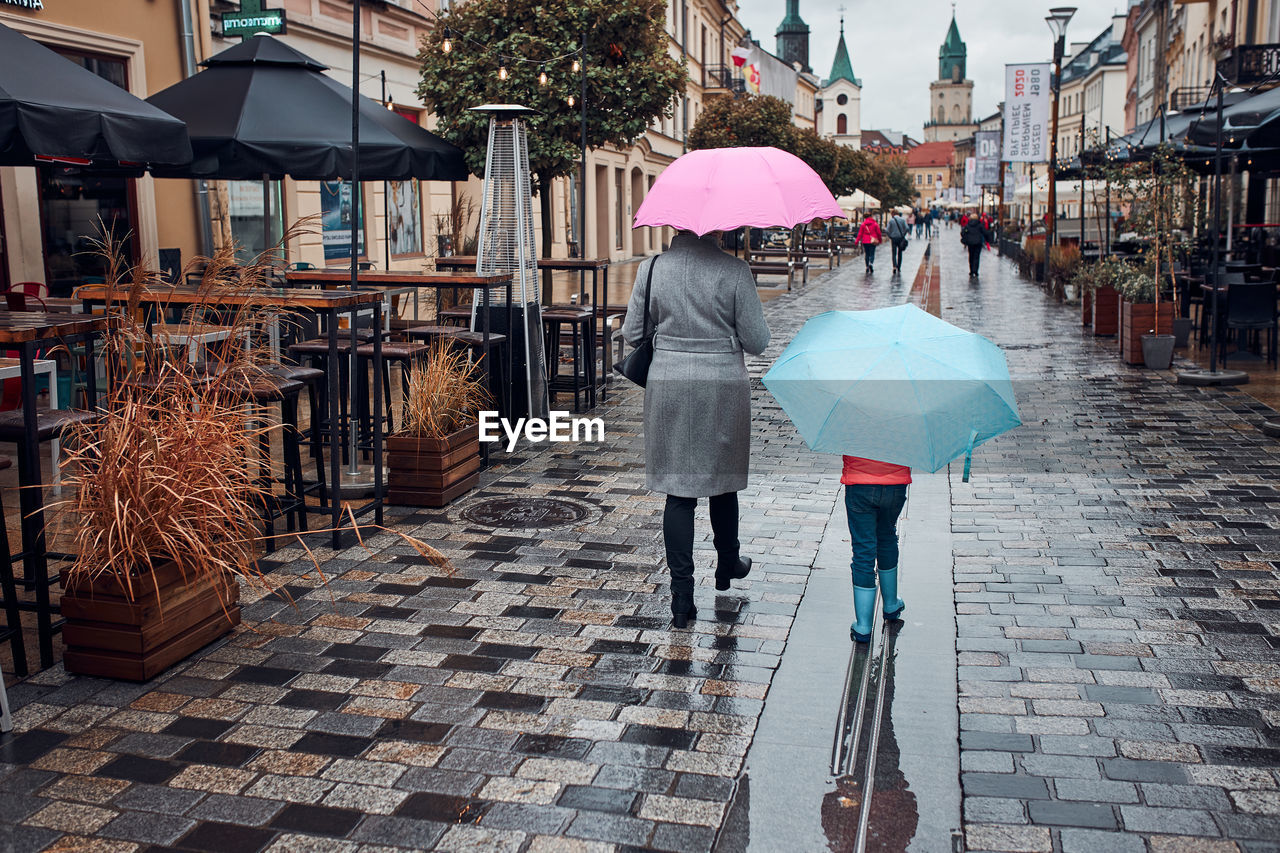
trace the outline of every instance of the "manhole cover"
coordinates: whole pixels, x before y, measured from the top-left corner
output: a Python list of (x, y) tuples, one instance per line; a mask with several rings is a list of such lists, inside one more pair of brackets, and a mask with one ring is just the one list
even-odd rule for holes
[(464, 508), (460, 513), (461, 517), (471, 522), (488, 527), (530, 529), (558, 527), (583, 521), (590, 514), (587, 506), (566, 499), (539, 497), (505, 497), (480, 500)]

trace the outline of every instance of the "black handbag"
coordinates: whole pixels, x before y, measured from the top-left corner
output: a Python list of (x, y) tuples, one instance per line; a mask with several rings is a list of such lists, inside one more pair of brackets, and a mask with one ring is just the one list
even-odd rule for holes
[(614, 371), (634, 383), (642, 387), (646, 386), (648, 373), (653, 356), (656, 328), (650, 329), (650, 300), (653, 271), (656, 261), (656, 256), (650, 266), (645, 285), (645, 295), (642, 338), (629, 355), (614, 364)]

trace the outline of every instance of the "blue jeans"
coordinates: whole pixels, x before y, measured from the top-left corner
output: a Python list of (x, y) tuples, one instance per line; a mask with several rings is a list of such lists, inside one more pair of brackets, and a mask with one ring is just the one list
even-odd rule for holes
[(890, 569), (898, 567), (899, 552), (896, 523), (905, 504), (907, 485), (847, 485), (845, 493), (846, 512), (852, 543), (852, 568), (853, 585), (866, 588), (876, 586), (875, 568)]
[(864, 243), (862, 246), (865, 257), (865, 262), (867, 267), (871, 267), (874, 263), (876, 244), (874, 243)]

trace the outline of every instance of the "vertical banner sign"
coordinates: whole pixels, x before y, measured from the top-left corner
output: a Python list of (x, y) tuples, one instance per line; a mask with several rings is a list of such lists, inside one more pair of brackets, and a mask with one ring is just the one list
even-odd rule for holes
[(1007, 166), (1004, 178), (1004, 196), (1007, 204), (1013, 201), (1016, 190), (1015, 179), (1015, 174), (1012, 168)]
[(965, 196), (972, 198), (978, 196), (978, 189), (976, 181), (976, 158), (968, 156), (965, 160), (965, 168), (964, 191)]
[(996, 186), (1000, 184), (1001, 139), (999, 131), (979, 131), (975, 133), (976, 184), (980, 186)]
[(1051, 63), (1006, 64), (1006, 88), (1004, 122), (1003, 160), (1013, 162), (1046, 162), (1048, 158), (1048, 132), (1049, 128)]

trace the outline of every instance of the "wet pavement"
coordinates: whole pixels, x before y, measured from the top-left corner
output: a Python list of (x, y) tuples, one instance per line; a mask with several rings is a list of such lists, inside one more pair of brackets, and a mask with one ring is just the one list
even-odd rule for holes
[[(68, 676), (57, 666), (12, 688), (18, 731), (0, 742), (0, 850), (372, 851), (855, 850), (863, 784), (858, 772), (833, 780), (828, 763), (850, 643), (847, 537), (834, 458), (809, 454), (781, 411), (757, 384), (751, 486), (741, 494), (743, 546), (758, 568), (730, 593), (714, 592), (705, 505), (698, 514), (699, 618), (690, 632), (670, 629), (660, 542), (661, 497), (645, 492), (639, 442), (640, 394), (627, 389), (600, 408), (610, 438), (601, 445), (523, 451), (485, 474), (480, 491), (446, 511), (392, 511), (388, 522), (443, 549), (455, 570), (439, 570), (387, 535), (336, 554), (321, 549), (326, 586), (297, 547), (273, 554), (273, 574), (298, 604), (246, 594), (245, 629), (145, 686)], [(765, 305), (775, 343), (749, 366), (757, 378), (808, 316), (833, 308), (870, 308), (916, 299), (1007, 348), (1025, 425), (978, 450), (970, 483), (956, 469), (918, 478), (903, 525), (905, 624), (886, 635), (885, 704), (870, 803), (869, 850), (949, 851), (956, 829), (967, 849), (997, 851), (1263, 851), (1280, 849), (1280, 548), (1277, 518), (1280, 447), (1255, 429), (1266, 407), (1237, 389), (1193, 389), (1119, 363), (1113, 344), (1082, 335), (1076, 310), (1056, 305), (991, 254), (978, 281), (968, 281), (957, 232), (943, 231), (933, 248), (942, 290), (851, 263)], [(500, 495), (566, 501), (559, 526), (490, 528), (473, 505)], [(913, 240), (905, 269), (917, 269), (925, 244)]]

